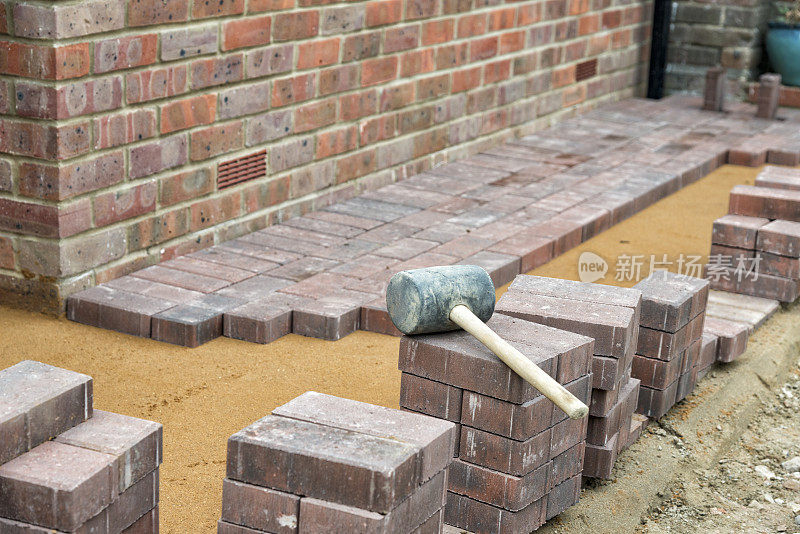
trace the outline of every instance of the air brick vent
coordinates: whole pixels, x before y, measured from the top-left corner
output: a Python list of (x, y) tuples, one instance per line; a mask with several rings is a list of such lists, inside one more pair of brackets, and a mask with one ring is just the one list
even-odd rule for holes
[(266, 176), (267, 171), (266, 160), (266, 149), (262, 151), (231, 160), (220, 163), (218, 167), (218, 189), (223, 189), (234, 185)]
[(576, 68), (576, 81), (582, 81), (591, 78), (597, 74), (597, 60), (596, 58), (578, 64)]

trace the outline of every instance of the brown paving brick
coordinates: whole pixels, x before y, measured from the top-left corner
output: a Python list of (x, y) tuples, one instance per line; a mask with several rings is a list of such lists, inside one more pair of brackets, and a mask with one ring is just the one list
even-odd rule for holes
[(541, 396), (522, 404), (511, 403), (469, 391), (464, 391), (462, 404), (460, 411), (462, 424), (519, 441), (524, 441), (545, 431), (552, 425), (554, 406), (546, 397)]
[(271, 275), (258, 275), (238, 283), (230, 285), (216, 292), (218, 295), (250, 301), (267, 297), (279, 290), (292, 284), (290, 281), (282, 278), (275, 277)]
[(445, 500), (448, 475), (442, 470), (388, 513), (381, 514), (312, 498), (303, 498), (300, 503), (300, 527), (302, 532), (366, 532), (378, 534), (386, 534), (415, 531), (441, 509)]
[(756, 178), (754, 186), (763, 187), (772, 187), (780, 189), (787, 189), (800, 190), (800, 173), (793, 169), (788, 169), (783, 167), (771, 166), (767, 166)]
[(406, 373), (401, 373), (399, 405), (403, 408), (453, 422), (460, 422), (462, 418), (462, 398), (464, 390), (449, 385)]
[(332, 246), (324, 248), (314, 253), (314, 256), (331, 260), (335, 260), (341, 262), (353, 261), (354, 260), (375, 252), (380, 246), (379, 244), (362, 239), (352, 239), (338, 246)]
[(310, 277), (316, 274), (324, 272), (337, 266), (339, 262), (328, 259), (312, 257), (305, 257), (289, 263), (270, 271), (270, 276), (296, 281), (300, 281)]
[(228, 266), (184, 256), (161, 263), (162, 267), (179, 270), (223, 280), (231, 284), (237, 283), (252, 277), (255, 273), (251, 271)]
[(679, 377), (676, 392), (676, 403), (685, 399), (693, 391), (698, 379), (698, 367), (693, 367)]
[(800, 257), (800, 223), (781, 220), (777, 220), (768, 223), (759, 229), (756, 249), (762, 251), (795, 258)]
[(92, 417), (93, 383), (91, 377), (38, 362), (25, 360), (0, 372), (0, 433), (4, 437), (0, 442), (0, 465), (5, 463)]
[(155, 506), (154, 508), (134, 522), (131, 526), (123, 530), (122, 534), (157, 534), (159, 531), (159, 507)]
[(519, 274), (521, 262), (519, 257), (485, 250), (462, 259), (459, 264), (470, 265), (477, 265), (485, 269), (489, 274), (495, 287), (499, 287), (505, 284)]
[(627, 423), (637, 404), (640, 385), (640, 381), (634, 378), (628, 381), (621, 389), (617, 403), (614, 406), (605, 417), (597, 417), (589, 416), (587, 424), (587, 429), (586, 442), (595, 445), (603, 445), (607, 443), (613, 435), (617, 433), (623, 425)]
[(746, 249), (754, 249), (756, 244), (756, 238), (758, 231), (770, 221), (768, 219), (735, 215), (726, 215), (714, 221), (712, 232), (712, 243), (717, 244)]
[(301, 258), (301, 255), (291, 252), (268, 248), (244, 241), (238, 240), (231, 240), (215, 246), (213, 249), (230, 252), (280, 264), (282, 265)]
[(512, 511), (518, 511), (545, 496), (545, 492), (548, 486), (548, 479), (551, 469), (551, 463), (546, 463), (523, 477), (517, 477), (466, 462), (455, 459), (449, 469), (449, 480), (448, 491), (469, 497), (476, 500), (501, 508)]
[(397, 329), (392, 322), (389, 316), (385, 300), (385, 298), (381, 298), (361, 306), (360, 329), (367, 331), (389, 335), (398, 336), (402, 336), (402, 332)]
[(170, 285), (163, 284), (128, 275), (110, 281), (103, 284), (105, 287), (165, 300), (179, 304), (187, 302), (201, 297), (204, 293), (189, 290)]
[(708, 369), (716, 360), (717, 345), (719, 337), (709, 332), (704, 331), (702, 337), (700, 354), (697, 364), (700, 370)]
[(133, 524), (158, 504), (159, 492), (159, 471), (155, 470), (147, 474), (118, 496), (107, 509), (109, 532), (121, 532)]
[(115, 457), (114, 465), (117, 472), (118, 486), (117, 492), (122, 493), (160, 466), (162, 459), (162, 424), (128, 416), (95, 410), (93, 416), (85, 422), (59, 435), (55, 440), (56, 442), (97, 451)]
[(620, 306), (615, 306), (530, 294), (519, 294), (515, 292), (508, 292), (501, 297), (496, 306), (497, 312), (532, 321), (556, 328), (573, 332), (595, 339), (594, 354), (622, 358), (630, 348), (636, 328), (633, 322), (634, 310)]
[(204, 293), (210, 293), (231, 285), (229, 282), (212, 277), (164, 267), (156, 265), (133, 273), (132, 276), (161, 283)]
[(182, 304), (152, 316), (151, 337), (155, 340), (188, 347), (196, 347), (221, 336), (223, 332), (223, 312), (207, 308)]
[(654, 389), (644, 386), (640, 387), (638, 403), (636, 413), (642, 414), (654, 419), (659, 419), (674, 405), (677, 392), (677, 380), (663, 390)]
[[(465, 461), (517, 476), (524, 476), (550, 460), (552, 431), (548, 429), (524, 441), (518, 441), (462, 425), (461, 432), (459, 453), (458, 457)], [(567, 425), (561, 428), (565, 430)]]
[[(408, 336), (401, 339), (399, 369), (406, 372), (466, 389), (511, 402), (524, 403), (541, 394), (518, 376), (492, 353), (470, 335), (462, 331), (456, 331), (447, 334)], [(549, 374), (556, 375), (559, 354), (556, 350), (522, 343), (519, 339), (556, 339), (560, 336), (576, 350), (590, 351), (590, 341), (583, 337), (501, 315), (496, 313), (488, 322), (489, 326)]]
[(308, 392), (273, 410), (273, 414), (341, 429), (364, 433), (372, 436), (396, 440), (417, 447), (419, 478), (422, 481), (428, 480), (448, 466), (452, 460), (455, 424), (423, 415), (378, 406), (315, 392)]
[(795, 301), (800, 293), (797, 280), (790, 279), (759, 273), (757, 277), (750, 275), (740, 275), (733, 269), (718, 269), (711, 281), (711, 286), (717, 290), (748, 295), (790, 303)]
[(638, 355), (669, 361), (680, 355), (702, 331), (702, 327), (705, 315), (701, 313), (674, 333), (666, 332), (643, 327), (639, 328), (639, 337), (636, 351)]
[(223, 332), (226, 337), (257, 343), (266, 344), (292, 332), (292, 308), (297, 300), (288, 295), (275, 293), (271, 295), (248, 303), (224, 313), (223, 324)]
[(274, 225), (258, 232), (259, 235), (275, 236), (287, 238), (299, 241), (305, 241), (327, 247), (341, 246), (348, 240), (345, 238), (312, 230), (307, 230), (286, 225)]
[(747, 327), (741, 324), (712, 317), (708, 317), (705, 322), (704, 333), (708, 333), (718, 337), (717, 346), (716, 360), (725, 363), (733, 361), (746, 351), (749, 334)]
[(352, 278), (347, 276), (333, 273), (325, 272), (313, 275), (295, 284), (288, 285), (280, 290), (281, 293), (296, 295), (302, 297), (317, 299), (329, 295), (339, 289), (343, 289), (346, 284), (352, 281)]
[(586, 444), (584, 462), (583, 477), (596, 478), (607, 479), (611, 478), (612, 469), (617, 457), (617, 442), (618, 435), (614, 434), (603, 446)]
[(548, 490), (550, 490), (555, 486), (574, 476), (582, 473), (585, 453), (585, 443), (583, 442), (577, 444), (553, 458), (550, 463), (551, 469), (548, 481)]
[(628, 360), (632, 360), (633, 355), (627, 356), (623, 358), (615, 358), (596, 355), (592, 357), (592, 372), (593, 380), (592, 387), (599, 390), (611, 390), (618, 389), (619, 384), (625, 376), (629, 362)]
[(635, 289), (618, 287), (538, 276), (522, 275), (516, 277), (508, 289), (540, 295), (602, 304), (622, 306), (630, 308), (637, 308), (641, 303), (641, 292)]
[(293, 227), (306, 230), (328, 234), (344, 238), (353, 238), (365, 232), (365, 228), (355, 226), (317, 219), (307, 216), (291, 218), (283, 223), (284, 224)]
[(704, 310), (708, 293), (708, 284), (706, 280), (660, 271), (639, 282), (634, 287), (642, 291), (643, 297), (640, 324), (645, 327), (668, 332), (675, 332)]
[(7, 518), (68, 532), (75, 530), (110, 504), (117, 491), (116, 471), (113, 467), (115, 460), (113, 456), (83, 448), (52, 442), (45, 442), (26, 453), (0, 466), (0, 515)]
[[(593, 376), (590, 373), (563, 385), (569, 391), (585, 404), (588, 406), (591, 401)], [(566, 413), (559, 408), (554, 407), (551, 419), (551, 425), (555, 426), (557, 424), (567, 418)]]
[(276, 235), (267, 234), (262, 231), (257, 231), (240, 237), (237, 241), (247, 242), (260, 247), (265, 248), (280, 250), (302, 256), (311, 255), (326, 248), (324, 245), (307, 241)]
[(758, 268), (759, 272), (773, 276), (791, 279), (800, 279), (800, 259), (778, 255), (766, 252), (757, 251), (760, 257)]
[(361, 313), (360, 305), (322, 300), (306, 300), (293, 307), (292, 326), (293, 333), (309, 337), (330, 340), (337, 340), (352, 333), (359, 328), (360, 317)]
[(581, 481), (581, 476), (579, 475), (571, 478), (554, 487), (547, 498), (547, 503), (545, 519), (548, 520), (558, 515), (570, 507), (578, 503), (580, 497)]
[(554, 257), (555, 240), (549, 237), (532, 235), (529, 231), (525, 230), (498, 243), (492, 246), (487, 250), (494, 252), (520, 257), (520, 272), (527, 272), (550, 261)]
[(585, 440), (587, 428), (587, 418), (581, 419), (565, 419), (553, 426), (549, 459), (552, 459), (577, 444)]
[(86, 324), (142, 337), (150, 337), (151, 331), (151, 316), (173, 307), (175, 303), (100, 286), (73, 295), (68, 299), (67, 316), (70, 320)]
[(738, 185), (733, 188), (730, 194), (730, 200), (729, 211), (733, 214), (772, 219), (782, 219), (790, 221), (800, 222), (800, 191), (789, 190), (743, 185)]
[(225, 479), (223, 483), (222, 512), (222, 521), (264, 532), (273, 532), (277, 534), (289, 534), (297, 532), (297, 527), (300, 515), (300, 497), (292, 494)]
[(322, 221), (359, 228), (365, 230), (369, 230), (375, 228), (384, 224), (384, 222), (379, 220), (369, 219), (365, 217), (348, 215), (327, 211), (317, 211), (305, 215), (305, 217)]
[(539, 528), (545, 522), (546, 498), (538, 500), (519, 512), (515, 512), (492, 506), (459, 494), (448, 492), (447, 503), (445, 509), (445, 523), (471, 532), (482, 533), (514, 534), (522, 532), (530, 532)]
[(273, 262), (242, 254), (233, 253), (216, 247), (211, 248), (189, 254), (186, 256), (188, 257), (226, 266), (249, 271), (258, 274), (266, 272), (278, 266), (278, 262)]
[(275, 416), (268, 416), (231, 436), (228, 442), (227, 476), (231, 479), (282, 491), (325, 500), (381, 513), (388, 512), (415, 489), (419, 484), (415, 447), (401, 442)]

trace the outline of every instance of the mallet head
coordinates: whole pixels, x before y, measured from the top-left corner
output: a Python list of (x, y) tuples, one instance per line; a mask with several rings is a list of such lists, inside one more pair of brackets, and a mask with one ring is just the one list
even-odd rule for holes
[(406, 335), (452, 331), (460, 328), (450, 320), (450, 312), (456, 305), (464, 305), (484, 322), (491, 318), (495, 305), (495, 289), (490, 277), (483, 268), (473, 265), (455, 265), (418, 269), (399, 272), (392, 277), (388, 285), (386, 298), (389, 316), (396, 327)]

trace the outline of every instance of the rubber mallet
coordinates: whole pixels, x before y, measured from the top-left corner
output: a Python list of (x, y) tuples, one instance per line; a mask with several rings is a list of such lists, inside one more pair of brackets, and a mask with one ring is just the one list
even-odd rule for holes
[(471, 334), (495, 354), (514, 371), (548, 398), (572, 419), (579, 419), (588, 415), (588, 407), (560, 384), (488, 327), (485, 323), (493, 315), (495, 304), (495, 289), (490, 277), (482, 267), (471, 265), (454, 265), (402, 271), (392, 276), (387, 289), (387, 305), (389, 316), (396, 327), (403, 333), (408, 335), (446, 332), (461, 328)]

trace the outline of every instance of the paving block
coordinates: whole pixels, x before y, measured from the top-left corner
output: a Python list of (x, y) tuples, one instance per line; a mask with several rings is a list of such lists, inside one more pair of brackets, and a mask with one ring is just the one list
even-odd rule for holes
[(123, 530), (122, 534), (158, 534), (159, 530), (159, 507), (157, 506), (148, 512), (129, 527)]
[(381, 514), (313, 498), (303, 498), (300, 502), (300, 532), (351, 532), (385, 534), (411, 532), (420, 527), (444, 506), (447, 492), (448, 471), (440, 471), (387, 514)]
[(456, 459), (449, 468), (449, 481), (448, 490), (497, 507), (512, 511), (519, 511), (545, 496), (548, 485), (548, 478), (553, 466), (549, 462), (544, 464), (522, 477), (518, 477)]
[(683, 326), (676, 332), (666, 332), (644, 327), (640, 327), (638, 343), (636, 351), (638, 355), (669, 361), (681, 355), (686, 348), (700, 335), (706, 314), (702, 313)]
[(781, 76), (778, 74), (764, 73), (759, 78), (758, 101), (756, 116), (763, 119), (774, 119), (778, 109), (780, 97), (781, 81)]
[(739, 308), (739, 307), (710, 302), (706, 311), (707, 316), (727, 320), (746, 325), (751, 332), (765, 321), (766, 317), (763, 313), (756, 311)]
[(709, 283), (705, 280), (663, 271), (658, 271), (638, 283), (634, 287), (642, 291), (643, 296), (640, 325), (644, 327), (667, 332), (676, 332), (704, 310), (707, 302)]
[(203, 293), (210, 293), (221, 289), (231, 285), (231, 282), (209, 276), (166, 267), (159, 265), (155, 265), (135, 272), (130, 275), (133, 277), (139, 278)]
[(106, 508), (117, 495), (118, 485), (114, 456), (83, 448), (50, 441), (41, 444), (28, 452), (0, 466), (0, 517), (67, 532), (72, 532)]
[(270, 415), (234, 434), (228, 441), (227, 478), (243, 482), (386, 514), (421, 484), (419, 474), (419, 450), (417, 446), (391, 439)]
[(587, 426), (587, 418), (577, 420), (573, 419), (566, 419), (554, 425), (552, 429), (551, 441), (549, 458), (551, 460), (578, 443), (585, 441)]
[(296, 299), (287, 295), (273, 294), (267, 297), (247, 303), (224, 314), (223, 323), (223, 332), (226, 337), (264, 344), (269, 343), (292, 332), (293, 307)]
[(119, 495), (107, 508), (108, 532), (121, 532), (135, 524), (139, 518), (143, 517), (159, 503), (159, 470), (156, 469), (138, 480)]
[(366, 331), (396, 336), (402, 336), (402, 333), (395, 327), (390, 318), (388, 312), (385, 298), (381, 298), (361, 306), (360, 328)]
[(583, 476), (589, 478), (594, 478), (607, 479), (611, 478), (612, 469), (617, 458), (617, 443), (618, 435), (614, 434), (604, 445), (598, 445), (586, 444), (584, 462)]
[(226, 478), (223, 482), (222, 513), (222, 521), (251, 529), (278, 534), (296, 534), (300, 515), (300, 496), (240, 482)]
[(93, 412), (93, 380), (88, 376), (30, 360), (26, 360), (0, 371), (0, 436), (0, 465), (13, 459), (90, 418)]
[[(593, 377), (591, 373), (563, 385), (567, 390), (588, 406), (591, 401)], [(553, 427), (568, 417), (566, 413), (559, 408), (554, 406), (552, 411), (551, 424)]]
[(635, 289), (546, 277), (521, 274), (516, 277), (509, 287), (509, 291), (518, 291), (540, 295), (600, 304), (620, 306), (636, 309), (641, 305), (641, 292)]
[(274, 410), (272, 414), (329, 427), (363, 433), (371, 436), (399, 441), (405, 444), (414, 446), (417, 450), (419, 479), (425, 481), (448, 466), (452, 459), (455, 425), (450, 422), (427, 416), (309, 391)]
[(305, 336), (334, 341), (353, 333), (359, 328), (361, 309), (359, 305), (321, 300), (307, 300), (294, 307), (292, 318), (292, 329), (293, 333)]
[(697, 364), (698, 368), (702, 371), (710, 367), (716, 360), (718, 338), (719, 337), (709, 332), (704, 332), (701, 341), (701, 348)]
[(626, 378), (626, 372), (630, 366), (633, 358), (632, 350), (630, 355), (620, 359), (595, 355), (592, 359), (593, 388), (599, 390), (611, 390), (618, 389), (620, 382)]
[(462, 424), (520, 441), (524, 441), (549, 429), (555, 408), (553, 403), (542, 395), (522, 404), (516, 404), (468, 391), (463, 391), (463, 404), (460, 408), (461, 420)]
[(223, 335), (223, 313), (212, 309), (185, 304), (181, 304), (152, 316), (151, 337), (155, 340), (188, 347), (196, 347)]
[(497, 303), (496, 312), (586, 336), (594, 339), (594, 354), (619, 358), (624, 357), (634, 340), (634, 332), (639, 328), (634, 322), (634, 310), (621, 306), (616, 306), (517, 292), (506, 292)]
[(98, 286), (69, 296), (67, 303), (67, 319), (77, 322), (141, 337), (151, 337), (151, 317), (176, 305), (176, 303), (133, 293), (118, 290), (103, 286)]
[(589, 415), (600, 417), (605, 417), (618, 401), (620, 388), (614, 388), (616, 389), (607, 390), (593, 389), (592, 392)]
[(722, 245), (744, 249), (755, 249), (757, 234), (760, 228), (769, 223), (768, 219), (763, 218), (734, 215), (726, 215), (714, 221), (712, 231), (712, 243)]
[(800, 278), (800, 258), (783, 256), (767, 252), (758, 251), (754, 251), (753, 254), (757, 254), (760, 258), (758, 265), (759, 272), (765, 274), (773, 276), (796, 280)]
[[(465, 393), (478, 396), (478, 394), (470, 392), (449, 385), (402, 372), (401, 376), (399, 405), (403, 408), (453, 422), (460, 422), (462, 418), (462, 398)], [(544, 399), (540, 397), (535, 400)]]
[(409, 534), (441, 534), (443, 527), (443, 508), (441, 508), (416, 529)]
[(543, 498), (531, 504), (523, 510), (515, 512), (496, 507), (456, 493), (448, 492), (447, 503), (445, 509), (445, 523), (464, 530), (478, 534), (496, 533), (501, 534), (515, 534), (537, 530), (545, 521), (547, 499)]
[(644, 385), (640, 386), (639, 397), (636, 412), (654, 419), (658, 419), (664, 415), (675, 403), (678, 383), (675, 381), (663, 390), (651, 388)]
[(548, 480), (548, 492), (566, 480), (576, 475), (580, 475), (583, 471), (585, 452), (585, 442), (581, 442), (554, 457), (550, 463), (551, 468)]
[(629, 432), (627, 436), (628, 438), (627, 442), (623, 445), (621, 450), (627, 449), (637, 441), (648, 424), (650, 420), (645, 416), (634, 413), (631, 419)]
[(727, 363), (733, 361), (745, 352), (749, 335), (748, 328), (744, 325), (721, 319), (709, 317), (706, 321), (704, 332), (717, 336), (717, 348), (716, 361)]
[(800, 223), (783, 220), (775, 220), (763, 226), (759, 231), (756, 246), (757, 250), (794, 258), (800, 257)]
[[(489, 350), (468, 333), (461, 331), (455, 331), (446, 334), (407, 336), (403, 337), (400, 344), (399, 367), (401, 371), (511, 402), (522, 404), (542, 394), (515, 373)], [(571, 351), (578, 351), (588, 363), (592, 348), (592, 339), (495, 313), (487, 324), (552, 377), (557, 375), (559, 355)]]
[(581, 482), (582, 477), (578, 475), (569, 479), (554, 487), (552, 491), (548, 494), (545, 520), (549, 520), (560, 514), (568, 508), (578, 503), (580, 498)]
[(587, 420), (587, 427), (586, 440), (587, 444), (600, 445), (606, 444), (620, 429), (622, 425), (633, 412), (633, 409), (638, 401), (639, 380), (631, 379), (620, 392), (618, 401), (608, 414), (604, 417), (599, 417), (589, 416)]
[(712, 67), (707, 70), (705, 80), (704, 92), (703, 109), (710, 111), (723, 112), (725, 96), (725, 85), (727, 81), (724, 67)]
[(95, 410), (93, 416), (88, 420), (68, 430), (56, 437), (55, 442), (84, 448), (115, 456), (115, 465), (118, 475), (118, 492), (122, 493), (148, 474), (156, 470), (162, 462), (163, 429), (161, 424), (154, 422), (113, 413)]
[(770, 299), (788, 303), (794, 302), (800, 294), (800, 286), (796, 280), (760, 273), (756, 274), (737, 273), (734, 269), (724, 268), (706, 275), (710, 278), (711, 287), (717, 290), (748, 295), (766, 299)]
[(721, 291), (712, 290), (709, 293), (708, 303), (721, 304), (746, 310), (759, 312), (765, 316), (765, 320), (773, 315), (779, 307), (779, 303), (775, 300), (743, 295)]
[(744, 185), (737, 185), (731, 190), (729, 204), (729, 212), (733, 214), (772, 219), (780, 219), (789, 221), (800, 222), (800, 191)]
[(499, 287), (507, 283), (520, 273), (521, 263), (520, 258), (517, 256), (485, 250), (467, 257), (459, 263), (466, 265), (477, 265), (485, 269), (489, 274), (495, 287)]
[[(550, 460), (552, 430), (548, 429), (525, 441), (518, 441), (462, 425), (461, 430), (460, 445), (458, 457), (462, 460), (508, 474), (521, 477), (526, 475)], [(585, 438), (585, 434), (573, 441), (572, 445)]]
[(679, 377), (676, 392), (676, 403), (685, 399), (693, 391), (698, 379), (698, 374), (699, 368), (695, 366)]
[(780, 189), (787, 189), (800, 190), (800, 172), (794, 169), (776, 166), (766, 166), (757, 177), (754, 185), (761, 187), (772, 187)]
[(755, 256), (756, 252), (752, 249), (744, 249), (722, 245), (712, 244), (710, 248), (709, 257), (709, 261), (724, 260), (725, 262), (729, 262), (733, 265), (746, 264), (750, 263)]
[(643, 385), (656, 389), (665, 389), (679, 377), (682, 365), (683, 358), (678, 357), (667, 361), (635, 354), (632, 369), (632, 376), (640, 380)]

